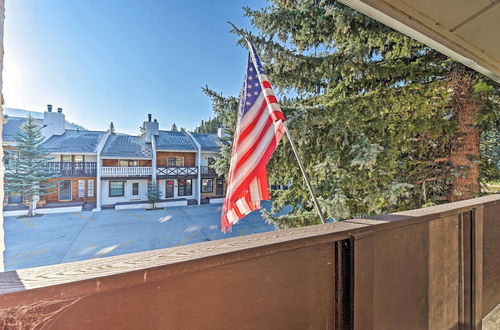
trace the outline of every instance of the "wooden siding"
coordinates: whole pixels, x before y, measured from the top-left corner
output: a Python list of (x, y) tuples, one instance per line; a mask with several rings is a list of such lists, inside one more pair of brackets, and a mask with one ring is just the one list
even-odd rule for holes
[(138, 162), (138, 166), (141, 167), (148, 167), (152, 166), (152, 160), (139, 160)]
[(168, 163), (167, 164), (168, 158), (169, 157), (184, 157), (184, 167), (194, 167), (196, 163), (196, 153), (180, 152), (157, 152), (157, 167), (167, 167)]
[(119, 159), (102, 159), (102, 166), (105, 167), (117, 167), (119, 163), (118, 160)]
[[(95, 177), (80, 177), (76, 178), (72, 177), (70, 178), (59, 178), (48, 180), (50, 182), (55, 182), (55, 184), (62, 180), (71, 180), (72, 192), (72, 197), (71, 201), (59, 201), (59, 191), (57, 187), (52, 190), (52, 193), (40, 197), (40, 201), (47, 203), (53, 203), (74, 202), (78, 201), (85, 202), (96, 202), (97, 186), (97, 181)], [(78, 180), (85, 180), (85, 193), (87, 196), (88, 188), (88, 180), (94, 180), (94, 197), (88, 197), (78, 198)]]
[[(25, 319), (46, 318), (48, 329), (202, 329), (481, 329), (481, 319), (500, 301), (499, 260), (500, 240), (500, 194), (470, 200), (365, 219), (358, 219), (232, 238), (125, 255), (0, 273), (0, 309), (4, 320), (14, 320), (19, 324)], [(29, 329), (32, 322), (23, 325)]]

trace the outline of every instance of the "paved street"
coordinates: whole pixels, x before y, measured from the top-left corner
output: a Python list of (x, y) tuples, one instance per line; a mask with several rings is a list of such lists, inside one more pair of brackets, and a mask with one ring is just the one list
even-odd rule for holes
[(5, 269), (9, 270), (83, 260), (164, 248), (275, 230), (274, 226), (266, 223), (261, 217), (258, 211), (251, 214), (234, 226), (232, 232), (225, 234), (220, 231), (220, 219), (221, 205), (201, 205), (193, 206), (173, 207), (154, 211), (138, 210), (106, 210), (99, 212), (87, 212), (52, 214), (29, 218), (6, 217), (4, 221), (6, 249), (5, 254)]

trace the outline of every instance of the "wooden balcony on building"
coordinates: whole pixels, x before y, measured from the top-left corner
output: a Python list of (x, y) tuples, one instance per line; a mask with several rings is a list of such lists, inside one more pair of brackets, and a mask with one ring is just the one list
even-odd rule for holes
[(101, 176), (118, 177), (122, 177), (131, 176), (135, 177), (146, 176), (152, 176), (152, 167), (142, 167), (136, 166), (138, 167), (101, 167)]
[(97, 162), (48, 162), (47, 165), (50, 170), (55, 174), (59, 175), (62, 177), (95, 177), (97, 173)]
[(43, 320), (49, 329), (152, 329), (156, 328), (177, 329), (239, 329), (243, 328), (262, 329), (480, 329), (482, 319), (500, 303), (500, 194), (485, 197), (371, 218), (358, 219), (213, 241), (138, 253), (0, 273), (0, 309), (4, 319), (12, 318), (20, 328), (29, 328), (36, 320)]
[(161, 178), (196, 178), (198, 173), (198, 168), (196, 167), (158, 167), (157, 170), (157, 176)]

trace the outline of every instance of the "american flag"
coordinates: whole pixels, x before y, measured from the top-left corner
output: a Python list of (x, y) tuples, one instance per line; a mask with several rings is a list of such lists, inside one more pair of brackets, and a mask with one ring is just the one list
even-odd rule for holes
[(228, 179), (228, 186), (221, 217), (221, 226), (223, 231), (230, 229), (232, 225), (249, 213), (259, 208), (262, 200), (269, 200), (266, 166), (271, 156), (276, 149), (281, 138), (285, 132), (283, 123), (285, 119), (265, 73), (251, 41), (247, 39), (249, 50), (247, 69), (240, 99), (240, 104), (237, 125), (233, 143), (230, 168)]

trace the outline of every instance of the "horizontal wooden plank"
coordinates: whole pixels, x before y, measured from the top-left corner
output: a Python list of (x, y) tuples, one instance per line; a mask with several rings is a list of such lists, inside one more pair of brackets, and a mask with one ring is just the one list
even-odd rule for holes
[[(348, 238), (350, 234), (357, 231), (367, 225), (338, 222), (334, 223), (251, 235), (164, 249), (129, 254), (104, 258), (32, 268), (0, 273), (0, 293), (6, 293), (50, 286), (96, 278), (105, 277), (122, 273), (154, 268), (167, 265), (178, 264), (188, 261), (200, 261), (189, 265), (189, 270), (202, 269), (243, 260), (300, 248)], [(224, 256), (223, 258), (215, 259), (208, 262), (204, 259), (217, 256)], [(106, 289), (101, 280), (100, 290)], [(170, 270), (178, 272), (183, 266), (178, 268)], [(0, 306), (2, 297), (0, 295)]]
[[(161, 279), (136, 282), (122, 278), (130, 284), (123, 289), (96, 292), (80, 296), (76, 303), (53, 319), (49, 329), (305, 329), (331, 329), (333, 321), (332, 305), (333, 301), (333, 245), (325, 244), (289, 251), (224, 265), (215, 266), (204, 270), (171, 275)], [(44, 299), (46, 288), (33, 293), (32, 300)]]

